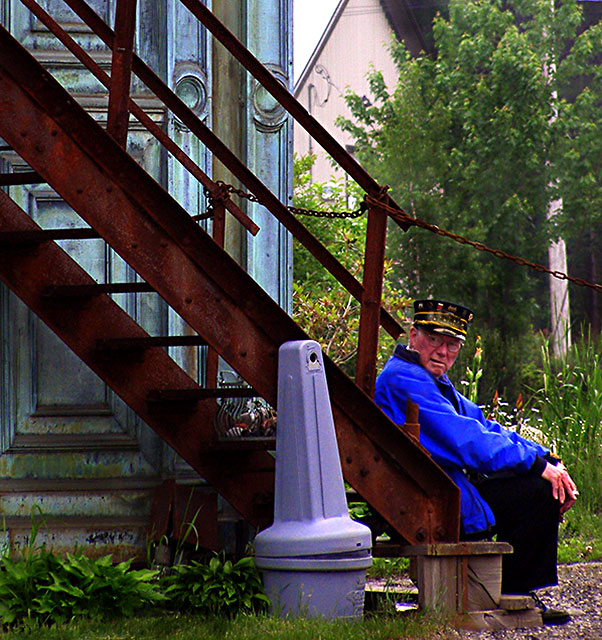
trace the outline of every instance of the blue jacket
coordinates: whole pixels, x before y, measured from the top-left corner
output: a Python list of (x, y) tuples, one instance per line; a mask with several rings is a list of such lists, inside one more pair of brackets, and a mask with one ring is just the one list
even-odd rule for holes
[(501, 472), (510, 472), (516, 474), (536, 473), (540, 475), (543, 470), (549, 450), (506, 429), (496, 422), (485, 418), (480, 408), (461, 394), (457, 392), (446, 375), (437, 378), (420, 365), (418, 355), (410, 351), (403, 345), (398, 345), (393, 356), (389, 359), (376, 382), (375, 402), (397, 424), (403, 424), (405, 420), (406, 399), (410, 399), (419, 405), (420, 442), (430, 453), (434, 461), (440, 465), (461, 490), (461, 519), (463, 531), (467, 534), (490, 531), (496, 521), (492, 511), (469, 480), (467, 473), (478, 473), (488, 475)]

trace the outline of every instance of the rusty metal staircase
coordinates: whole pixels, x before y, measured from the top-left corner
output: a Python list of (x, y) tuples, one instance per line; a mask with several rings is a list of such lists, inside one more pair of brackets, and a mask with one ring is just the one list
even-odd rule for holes
[[(111, 88), (126, 109), (106, 132), (5, 29), (0, 26), (0, 137), (80, 215), (90, 229), (76, 233), (103, 238), (131, 267), (143, 282), (123, 285), (157, 293), (198, 335), (181, 339), (209, 345), (268, 403), (276, 405), (277, 351), (282, 342), (308, 337), (251, 277), (188, 214), (119, 144), (130, 111), (142, 120), (151, 120), (125, 95), (118, 93), (117, 73)], [(57, 244), (62, 232), (42, 230), (6, 193), (0, 190), (0, 279), (130, 407), (251, 523), (263, 528), (272, 518), (274, 460), (265, 441), (220, 440), (213, 427), (215, 400), (169, 357), (164, 347), (179, 342), (177, 337), (152, 337), (110, 297), (120, 285), (99, 285)], [(377, 281), (357, 282), (238, 159), (199, 121), (140, 60), (133, 56), (132, 69), (242, 182), (362, 303), (361, 347), (356, 384), (326, 358), (327, 373), (344, 477), (410, 544), (457, 541), (459, 533), (459, 491), (419, 445), (385, 417), (370, 399), (378, 324), (395, 329), (395, 322), (380, 306), (382, 258), (378, 251), (366, 256), (366, 273), (377, 272)], [(334, 156), (368, 192), (378, 197), (379, 188), (199, 1), (183, 0), (189, 8), (298, 120), (334, 151)], [(80, 0), (67, 2), (110, 47), (118, 37)], [(385, 212), (373, 207), (369, 213), (369, 241), (384, 247)], [(211, 193), (218, 195), (218, 187), (190, 162), (182, 160)], [(251, 228), (251, 223), (228, 197), (216, 201)], [(180, 153), (156, 125), (153, 131), (171, 153)], [(29, 0), (25, 3), (37, 12), (42, 10)]]

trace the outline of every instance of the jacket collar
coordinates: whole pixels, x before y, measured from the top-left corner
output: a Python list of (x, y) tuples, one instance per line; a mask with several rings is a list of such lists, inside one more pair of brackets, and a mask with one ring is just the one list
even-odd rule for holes
[(420, 360), (419, 355), (416, 351), (409, 350), (407, 346), (402, 344), (397, 344), (393, 355), (398, 358), (411, 363), (420, 365)]
[[(393, 356), (411, 364), (415, 364), (422, 367), (419, 354), (415, 351), (408, 349), (407, 345), (397, 344)], [(438, 378), (423, 368), (425, 372), (429, 374), (436, 382), (444, 387), (454, 387), (445, 373)]]

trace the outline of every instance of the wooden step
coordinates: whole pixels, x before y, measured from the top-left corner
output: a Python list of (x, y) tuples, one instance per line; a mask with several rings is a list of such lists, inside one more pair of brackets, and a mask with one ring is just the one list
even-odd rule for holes
[(41, 184), (46, 183), (46, 180), (35, 171), (24, 171), (22, 172), (0, 173), (0, 187), (5, 186), (27, 185), (32, 184)]
[(129, 351), (142, 351), (148, 349), (160, 347), (197, 346), (207, 346), (206, 340), (199, 336), (149, 336), (147, 337), (122, 338), (99, 339), (96, 343), (96, 347), (98, 351), (112, 352)]
[(458, 628), (470, 631), (491, 631), (507, 629), (522, 629), (538, 627), (542, 626), (542, 615), (540, 611), (536, 609), (509, 610), (501, 609), (466, 612), (458, 616), (454, 624)]
[(248, 387), (234, 387), (204, 388), (179, 389), (173, 389), (153, 390), (148, 393), (147, 400), (154, 403), (181, 403), (196, 402), (202, 400), (213, 398), (244, 398), (259, 397), (258, 393), (255, 389)]
[(400, 555), (412, 557), (434, 557), (467, 556), (496, 555), (508, 554), (513, 552), (512, 545), (504, 542), (476, 541), (474, 542), (440, 543), (402, 546), (400, 549)]
[(243, 438), (221, 438), (211, 441), (198, 443), (199, 450), (206, 453), (213, 452), (232, 452), (255, 451), (274, 451), (276, 447), (276, 439), (267, 437), (252, 437)]
[(45, 242), (61, 240), (75, 240), (98, 239), (100, 236), (92, 229), (88, 227), (78, 227), (74, 228), (54, 229), (39, 229), (24, 231), (0, 231), (0, 246), (5, 247), (12, 246), (38, 244)]
[(514, 595), (502, 594), (499, 604), (499, 608), (511, 611), (515, 611), (536, 608), (535, 602), (530, 595)]
[(124, 283), (104, 283), (77, 285), (52, 285), (45, 288), (43, 295), (46, 298), (83, 298), (108, 294), (141, 293), (151, 293), (155, 291), (150, 285), (144, 282), (128, 282)]

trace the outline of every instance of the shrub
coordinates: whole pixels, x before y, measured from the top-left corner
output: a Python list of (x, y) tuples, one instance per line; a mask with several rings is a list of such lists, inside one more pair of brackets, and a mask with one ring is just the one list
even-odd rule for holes
[(130, 569), (131, 560), (114, 565), (110, 556), (92, 560), (81, 554), (67, 555), (66, 559), (59, 558), (42, 547), (34, 550), (28, 549), (21, 557), (14, 559), (3, 557), (0, 561), (0, 621), (5, 624), (25, 623), (44, 624), (61, 623), (76, 617), (89, 617), (98, 618), (128, 615), (150, 603), (161, 601), (163, 597), (151, 581), (157, 572), (148, 570), (134, 571)]
[(172, 608), (183, 611), (192, 610), (204, 614), (233, 616), (239, 613), (259, 612), (265, 610), (269, 604), (269, 600), (265, 594), (258, 571), (253, 558), (249, 557), (242, 558), (235, 563), (229, 560), (224, 559), (223, 555), (215, 555), (206, 563), (194, 561), (186, 565), (177, 565), (163, 578), (164, 592)]
[(148, 604), (161, 601), (165, 597), (158, 591), (158, 584), (152, 582), (158, 572), (149, 570), (134, 571), (130, 569), (131, 560), (114, 565), (110, 556), (92, 560), (79, 552), (61, 559), (43, 546), (36, 546), (35, 541), (40, 524), (33, 522), (29, 545), (15, 559), (5, 555), (0, 558), (0, 622), (6, 625), (17, 625), (22, 623), (31, 626), (57, 624), (79, 617), (90, 617), (97, 618), (129, 615)]
[(51, 574), (53, 581), (47, 590), (54, 595), (46, 597), (50, 607), (55, 607), (56, 611), (67, 610), (73, 616), (105, 617), (128, 616), (147, 605), (163, 601), (165, 597), (160, 593), (158, 583), (152, 583), (158, 572), (154, 570), (131, 570), (131, 559), (117, 564), (113, 563), (110, 555), (97, 559), (91, 559), (81, 554), (74, 555), (67, 554), (66, 560), (59, 560), (61, 571)]

